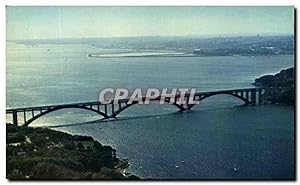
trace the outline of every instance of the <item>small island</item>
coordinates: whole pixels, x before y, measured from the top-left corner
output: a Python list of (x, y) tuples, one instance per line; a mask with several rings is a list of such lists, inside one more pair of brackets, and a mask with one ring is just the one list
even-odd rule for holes
[(23, 127), (7, 124), (7, 138), (6, 142), (7, 158), (7, 178), (10, 180), (23, 180), (27, 179), (32, 180), (93, 180), (106, 180), (110, 179), (115, 180), (127, 180), (140, 179), (133, 175), (124, 173), (125, 169), (129, 166), (128, 160), (120, 159), (116, 157), (116, 150), (109, 146), (104, 146), (97, 141), (95, 141), (92, 137), (86, 136), (71, 135), (66, 133), (44, 128)]
[(263, 97), (264, 100), (270, 103), (284, 103), (294, 105), (295, 103), (295, 75), (294, 67), (290, 67), (292, 68), (285, 69), (274, 75), (266, 75), (259, 78), (255, 79), (255, 82), (252, 84), (257, 87), (261, 87), (266, 88)]

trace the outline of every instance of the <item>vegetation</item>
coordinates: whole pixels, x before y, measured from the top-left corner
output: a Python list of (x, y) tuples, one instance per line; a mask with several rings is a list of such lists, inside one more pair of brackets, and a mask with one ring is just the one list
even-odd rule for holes
[(266, 75), (261, 77), (257, 79), (255, 79), (254, 85), (259, 87), (263, 87), (266, 88), (263, 98), (267, 101), (274, 103), (280, 103), (295, 104), (295, 84), (294, 67), (287, 69), (281, 71), (281, 72), (274, 75)]
[(122, 171), (129, 166), (128, 161), (119, 159), (116, 156), (116, 150), (109, 146), (104, 146), (102, 145), (91, 137), (85, 136), (73, 136), (69, 134), (44, 128), (18, 127), (11, 124), (7, 124), (7, 142), (6, 146), (7, 150), (7, 178), (11, 180), (36, 179), (52, 180), (53, 179), (125, 179), (139, 179), (135, 176), (131, 175), (123, 175)]

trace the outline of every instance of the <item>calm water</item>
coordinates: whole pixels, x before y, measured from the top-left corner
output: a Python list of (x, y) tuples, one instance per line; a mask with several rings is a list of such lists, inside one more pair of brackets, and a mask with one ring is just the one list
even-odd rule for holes
[[(142, 177), (163, 178), (260, 178), (292, 178), (294, 171), (294, 111), (292, 106), (273, 105), (241, 107), (242, 101), (226, 95), (208, 98), (190, 112), (182, 114), (176, 113), (176, 109), (169, 105), (161, 106), (157, 104), (134, 106), (122, 113), (118, 121), (103, 123), (96, 122), (71, 126), (72, 124), (86, 122), (99, 119), (99, 115), (86, 111), (69, 109), (52, 113), (37, 120), (32, 126), (45, 126), (70, 125), (56, 129), (75, 134), (91, 135), (102, 143), (111, 145), (117, 149), (119, 156), (130, 159), (131, 166), (129, 170)], [(293, 56), (222, 57), (158, 57), (128, 58), (87, 58), (88, 53), (103, 52), (102, 49), (81, 45), (46, 45), (35, 47), (30, 47), (7, 43), (7, 107), (30, 106), (70, 102), (92, 101), (96, 100), (101, 89), (108, 87), (124, 87), (130, 89), (137, 87), (176, 88), (188, 87), (196, 88), (200, 91), (249, 87), (255, 78), (264, 74), (275, 73), (284, 68), (293, 66)]]

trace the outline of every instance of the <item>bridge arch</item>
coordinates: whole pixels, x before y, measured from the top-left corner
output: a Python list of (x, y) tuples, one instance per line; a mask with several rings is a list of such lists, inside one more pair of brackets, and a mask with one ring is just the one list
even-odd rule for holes
[[(127, 104), (116, 111), (111, 115), (109, 116), (112, 118), (114, 118), (119, 114), (128, 108), (136, 104), (138, 104), (137, 100), (136, 102), (130, 103), (132, 104)], [(186, 110), (183, 106), (175, 103), (171, 104), (168, 105), (172, 105), (176, 107), (181, 111)], [(160, 101), (158, 100), (151, 100), (154, 101)], [(165, 102), (169, 103), (166, 101), (165, 101)]]
[(83, 109), (95, 112), (95, 113), (99, 114), (105, 118), (106, 119), (110, 117), (106, 114), (102, 112), (92, 108), (83, 106), (75, 105), (70, 105), (68, 106), (59, 106), (52, 108), (49, 109), (36, 115), (35, 115), (24, 123), (24, 126), (27, 126), (37, 119), (40, 118), (40, 117), (52, 112), (59, 110), (70, 108)]
[[(225, 92), (214, 92), (206, 94), (202, 96), (198, 99), (200, 102), (207, 98), (212, 97), (210, 96), (221, 95), (228, 95), (233, 96), (243, 101), (245, 105), (247, 105), (251, 103), (248, 99), (240, 95), (239, 95), (236, 93), (224, 91)], [(188, 106), (187, 109), (191, 109), (192, 107), (196, 105), (197, 104), (192, 104)]]

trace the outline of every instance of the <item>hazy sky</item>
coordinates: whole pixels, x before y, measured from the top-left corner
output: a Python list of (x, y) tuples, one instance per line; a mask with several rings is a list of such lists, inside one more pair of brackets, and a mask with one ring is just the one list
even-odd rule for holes
[(29, 39), (52, 38), (89, 37), (143, 36), (186, 36), (197, 36), (231, 34), (271, 33), (278, 34), (293, 34), (293, 7), (10, 7), (7, 7), (7, 39)]

